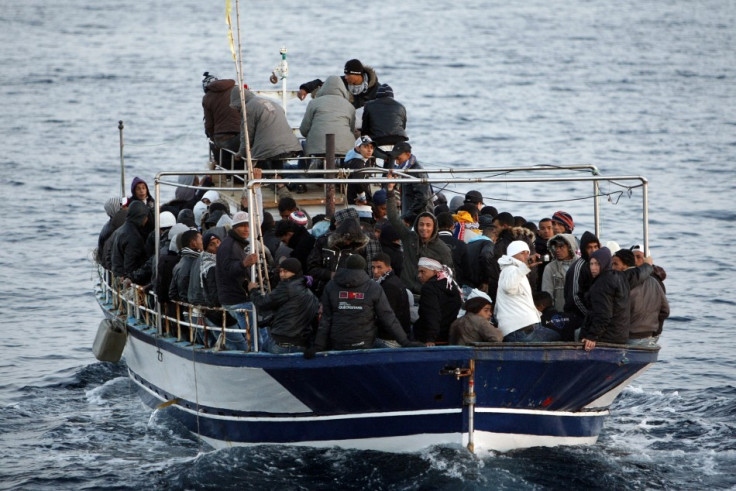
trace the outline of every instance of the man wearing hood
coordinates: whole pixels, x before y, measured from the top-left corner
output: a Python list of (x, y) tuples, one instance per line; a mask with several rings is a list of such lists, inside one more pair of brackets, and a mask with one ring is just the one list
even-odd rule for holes
[(306, 155), (317, 156), (323, 156), (326, 152), (325, 134), (335, 134), (335, 151), (337, 155), (344, 156), (354, 147), (355, 109), (349, 101), (349, 92), (338, 76), (330, 76), (317, 93), (317, 97), (309, 102), (300, 126), (300, 131), (306, 139), (304, 151)]
[(224, 162), (220, 162), (220, 149), (225, 149), (237, 154), (240, 141), (241, 123), (241, 117), (237, 110), (233, 109), (230, 104), (232, 90), (235, 86), (235, 81), (231, 79), (221, 80), (205, 71), (202, 83), (204, 94), (202, 101), (204, 113), (204, 120), (205, 134), (215, 144), (210, 147), (218, 164), (229, 169), (234, 156), (224, 152), (222, 156)]
[(413, 230), (406, 226), (399, 216), (394, 189), (394, 183), (389, 183), (387, 187), (387, 214), (392, 227), (399, 237), (403, 247), (403, 261), (400, 278), (413, 293), (420, 293), (422, 285), (418, 278), (418, 262), (420, 257), (427, 257), (433, 259), (450, 268), (454, 267), (451, 249), (438, 237), (439, 230), (436, 218), (432, 213), (426, 211), (419, 214), (414, 223)]
[[(110, 256), (111, 250), (109, 244), (111, 238), (116, 230), (125, 223), (128, 209), (122, 207), (121, 197), (112, 197), (105, 203), (104, 207), (105, 211), (109, 218), (101, 230), (98, 239), (98, 247), (96, 253), (96, 258), (98, 263), (103, 265), (107, 269), (111, 268)], [(106, 250), (108, 253), (106, 256)]]
[(115, 232), (111, 255), (111, 264), (113, 273), (119, 278), (128, 278), (137, 284), (146, 284), (150, 279), (150, 274), (146, 278), (141, 270), (147, 259), (145, 251), (145, 235), (146, 225), (149, 220), (149, 209), (143, 201), (135, 200), (129, 205), (125, 223)]
[(366, 249), (370, 242), (370, 238), (364, 233), (359, 221), (357, 211), (353, 208), (339, 209), (335, 214), (335, 230), (318, 238), (315, 242), (314, 246), (307, 259), (307, 270), (309, 275), (313, 277), (315, 282), (313, 288), (316, 294), (320, 297), (325, 286), (333, 277), (339, 267), (344, 267), (345, 262), (350, 255), (358, 254), (369, 260)]
[(497, 297), (495, 312), (499, 327), (504, 337), (504, 342), (523, 342), (554, 341), (560, 339), (558, 333), (540, 324), (541, 316), (534, 303), (531, 288), (527, 276), (530, 271), (529, 263), (530, 253), (529, 244), (525, 241), (518, 240), (510, 243), (507, 248), (507, 252), (499, 260), (501, 271), (498, 284)]
[(576, 248), (577, 242), (572, 234), (557, 234), (548, 241), (547, 247), (555, 258), (544, 268), (541, 290), (549, 293), (553, 299), (553, 305), (556, 310), (560, 312), (564, 310), (565, 300), (564, 290), (566, 274), (568, 270), (577, 258), (576, 254)]
[(590, 306), (580, 333), (580, 339), (584, 344), (585, 350), (589, 351), (595, 348), (597, 342), (602, 342), (618, 344), (626, 344), (629, 339), (630, 317), (630, 289), (644, 283), (652, 272), (652, 266), (648, 263), (620, 272), (612, 269), (612, 258), (611, 251), (605, 246), (591, 253), (589, 267), (593, 281), (588, 294)]
[(569, 314), (574, 318), (576, 323), (582, 321), (587, 313), (588, 309), (585, 300), (585, 294), (589, 289), (593, 279), (590, 273), (588, 262), (591, 254), (601, 247), (600, 240), (592, 233), (587, 231), (582, 234), (580, 250), (581, 257), (570, 266), (566, 274), (564, 291), (565, 299), (564, 311)]
[(368, 349), (374, 346), (379, 323), (384, 328), (389, 330), (392, 336), (402, 346), (423, 346), (422, 344), (410, 342), (395, 315), (381, 286), (370, 278), (366, 272), (366, 261), (362, 256), (353, 254), (348, 257), (344, 267), (338, 268), (334, 277), (327, 285), (321, 299), (322, 313), (314, 345), (305, 352), (305, 357), (310, 358), (317, 351), (328, 349), (341, 350)]
[[(283, 108), (273, 101), (265, 98), (259, 97), (246, 88), (244, 94), (247, 119), (247, 129), (250, 147), (251, 157), (259, 168), (266, 169), (283, 169), (284, 160), (301, 155), (302, 147), (292, 130), (288, 122)], [(240, 113), (241, 108), (240, 90), (236, 87), (231, 91), (230, 106)], [(245, 159), (245, 132), (241, 131), (238, 154)]]
[[(363, 107), (367, 101), (375, 99), (379, 87), (378, 78), (374, 70), (368, 66), (364, 66), (358, 59), (353, 59), (346, 62), (344, 68), (344, 75), (339, 77), (350, 95), (349, 100), (355, 109)], [(323, 83), (320, 79), (315, 79), (300, 86), (298, 94), (299, 99), (303, 101), (310, 92), (314, 97)]]

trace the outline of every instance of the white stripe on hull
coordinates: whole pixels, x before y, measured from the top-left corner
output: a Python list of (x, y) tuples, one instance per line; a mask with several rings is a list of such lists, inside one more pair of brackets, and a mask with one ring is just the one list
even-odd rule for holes
[(278, 382), (265, 371), (259, 368), (218, 366), (202, 363), (196, 363), (166, 351), (161, 350), (162, 361), (158, 361), (159, 352), (155, 346), (141, 341), (129, 335), (125, 351), (125, 360), (130, 369), (151, 384), (162, 389), (175, 396), (210, 407), (239, 411), (290, 413), (309, 413), (310, 409), (290, 393)]
[[(543, 435), (535, 435), (504, 433), (497, 433), (481, 431), (474, 431), (474, 443), (476, 453), (483, 451), (490, 451), (505, 452), (516, 449), (536, 447), (550, 447), (564, 445), (592, 445), (596, 443), (598, 436), (578, 437), (567, 437)], [(467, 444), (467, 434), (463, 440), (463, 444)]]

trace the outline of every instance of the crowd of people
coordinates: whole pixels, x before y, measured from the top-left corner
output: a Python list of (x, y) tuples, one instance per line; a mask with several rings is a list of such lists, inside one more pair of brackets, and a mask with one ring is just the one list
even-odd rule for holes
[[(136, 176), (128, 199), (111, 198), (104, 206), (109, 217), (100, 234), (96, 258), (123, 288), (134, 283), (154, 292), (167, 315), (178, 315), (176, 305), (191, 305), (184, 314), (191, 325), (210, 326), (192, 333), (200, 344), (247, 351), (253, 347), (246, 310), (252, 303), (258, 312), (260, 349), (274, 353), (303, 352), (308, 359), (318, 351), (489, 342), (582, 341), (588, 351), (599, 342), (655, 346), (669, 312), (664, 285), (665, 274), (638, 245), (622, 249), (614, 242), (604, 244), (591, 231), (575, 237), (573, 216), (562, 210), (535, 222), (485, 204), (482, 192), (472, 189), (449, 200), (429, 185), (399, 178), (403, 170), (421, 169), (405, 131), (406, 113), (387, 84), (380, 85), (374, 70), (353, 59), (345, 64), (344, 76), (311, 81), (300, 88), (300, 98), (313, 94), (300, 129), (306, 138), (304, 150), (287, 124), (282, 108), (244, 89), (249, 142), (256, 164), (254, 178), (259, 179), (262, 169), (282, 169), (283, 161), (305, 151), (307, 155), (324, 155), (324, 133), (334, 132), (344, 166), (354, 170), (376, 168), (376, 154), (395, 179), (379, 188), (352, 183), (346, 187), (347, 205), (332, 216), (309, 216), (289, 193), (279, 193), (278, 220), (263, 208), (259, 189), (254, 203), (258, 210), (248, 210), (245, 198), (237, 211), (213, 189), (210, 177), (181, 176), (174, 199), (157, 208), (146, 183)], [(239, 90), (232, 81), (221, 81), (205, 72), (205, 130), (212, 143), (243, 153), (244, 141)], [(356, 141), (355, 108), (365, 106), (362, 127)], [(153, 222), (159, 212), (158, 250)], [(223, 325), (234, 327), (218, 337), (216, 328)], [(334, 131), (335, 123), (345, 127), (344, 135)]]

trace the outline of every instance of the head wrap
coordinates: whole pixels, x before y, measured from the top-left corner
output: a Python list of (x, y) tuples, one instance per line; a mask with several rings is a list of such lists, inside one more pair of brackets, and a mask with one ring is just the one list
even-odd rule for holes
[(451, 289), (454, 282), (451, 269), (445, 265), (434, 259), (427, 257), (421, 257), (418, 262), (418, 267), (422, 267), (429, 270), (437, 272), (437, 280), (447, 279), (446, 285), (447, 289)]

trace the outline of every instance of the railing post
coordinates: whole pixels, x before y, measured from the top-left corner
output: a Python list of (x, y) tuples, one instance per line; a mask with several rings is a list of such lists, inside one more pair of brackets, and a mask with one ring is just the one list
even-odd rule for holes
[[(326, 153), (325, 168), (329, 170), (333, 170), (336, 168), (335, 161), (335, 134), (326, 134)], [(325, 214), (329, 217), (334, 217), (335, 209), (335, 184), (327, 184), (325, 190)]]

